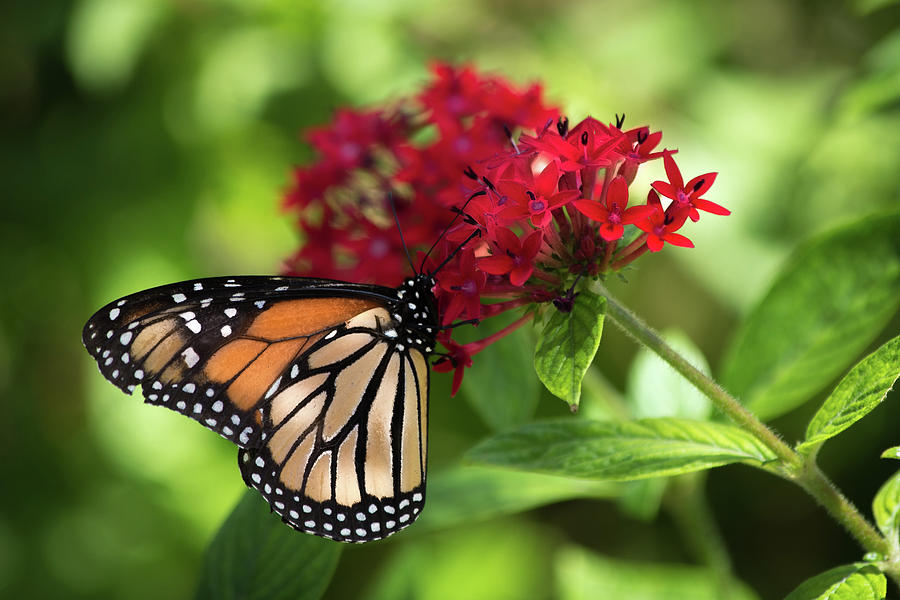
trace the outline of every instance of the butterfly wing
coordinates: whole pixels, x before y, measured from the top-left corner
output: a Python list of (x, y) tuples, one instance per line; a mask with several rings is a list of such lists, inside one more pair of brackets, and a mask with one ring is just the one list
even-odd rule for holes
[(424, 500), (428, 380), (427, 353), (431, 351), (433, 336), (423, 344), (404, 343), (394, 305), (404, 293), (388, 288), (318, 279), (269, 277), (207, 278), (155, 288), (114, 301), (96, 313), (84, 327), (83, 342), (108, 380), (129, 394), (140, 384), (145, 400), (183, 413), (245, 449), (240, 455), (240, 468), (247, 484), (259, 490), (286, 522), (298, 529), (344, 541), (365, 541), (381, 538), (413, 522)]
[(428, 382), (429, 370), (424, 354), (415, 349), (404, 348), (393, 338), (378, 334), (378, 323), (390, 317), (382, 307), (367, 311), (325, 335), (292, 363), (261, 413), (266, 438), (259, 447), (241, 451), (239, 463), (246, 483), (260, 491), (275, 511), (293, 528), (346, 542), (363, 542), (383, 538), (412, 523), (423, 508), (425, 485)]

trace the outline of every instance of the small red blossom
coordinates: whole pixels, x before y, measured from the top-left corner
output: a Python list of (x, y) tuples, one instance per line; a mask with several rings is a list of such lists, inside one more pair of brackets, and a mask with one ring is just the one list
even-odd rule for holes
[(685, 184), (682, 177), (680, 170), (672, 157), (672, 151), (664, 151), (663, 155), (666, 174), (670, 182), (656, 181), (651, 186), (664, 196), (673, 200), (680, 210), (687, 210), (690, 218), (695, 222), (699, 220), (699, 210), (726, 216), (731, 214), (729, 210), (713, 202), (700, 198), (712, 185), (718, 173), (709, 173), (695, 177)]
[(473, 363), (471, 355), (466, 346), (457, 343), (451, 339), (449, 333), (439, 335), (438, 340), (447, 350), (447, 353), (438, 359), (433, 366), (434, 370), (438, 372), (446, 372), (453, 371), (453, 376), (451, 390), (451, 397), (455, 396), (459, 389), (462, 381), (465, 368), (471, 367)]
[(478, 268), (492, 275), (508, 275), (511, 285), (521, 287), (531, 276), (534, 270), (534, 260), (540, 250), (542, 241), (542, 234), (540, 230), (534, 230), (522, 240), (508, 228), (500, 228), (495, 232), (497, 252), (490, 256), (478, 259)]
[(502, 216), (513, 221), (519, 219), (528, 218), (533, 226), (540, 228), (548, 227), (552, 218), (552, 211), (563, 206), (578, 197), (578, 192), (573, 190), (565, 191), (559, 191), (558, 187), (559, 179), (559, 170), (555, 162), (551, 160), (529, 186), (521, 181), (510, 180), (501, 182), (498, 187), (514, 200), (501, 212)]
[(591, 219), (600, 223), (599, 234), (607, 243), (620, 239), (624, 234), (624, 225), (636, 223), (641, 220), (649, 217), (654, 210), (647, 206), (638, 206), (627, 208), (628, 200), (628, 187), (624, 177), (618, 175), (611, 183), (607, 192), (605, 206), (598, 202), (587, 200), (577, 200), (572, 203), (579, 211)]
[(648, 197), (648, 206), (654, 211), (647, 219), (636, 223), (637, 227), (649, 234), (646, 241), (647, 246), (651, 252), (657, 252), (662, 249), (665, 242), (677, 246), (693, 248), (693, 243), (688, 238), (680, 234), (674, 233), (684, 225), (685, 217), (678, 218), (678, 214), (684, 215), (684, 211), (674, 211), (670, 213), (663, 209), (658, 195), (655, 190), (650, 190)]
[(480, 318), (481, 312), (480, 298), (487, 279), (487, 273), (476, 268), (474, 251), (470, 249), (461, 250), (458, 263), (455, 269), (441, 271), (438, 277), (438, 285), (446, 293), (443, 297), (447, 299), (447, 303), (442, 312), (442, 319), (444, 323), (451, 323), (459, 318), (476, 319)]

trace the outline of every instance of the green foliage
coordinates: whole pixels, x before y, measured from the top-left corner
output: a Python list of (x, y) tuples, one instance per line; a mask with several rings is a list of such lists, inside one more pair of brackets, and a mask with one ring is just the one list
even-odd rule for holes
[(900, 472), (896, 472), (880, 489), (873, 500), (873, 513), (877, 525), (885, 537), (895, 545), (900, 545), (900, 539), (898, 539), (898, 531), (900, 531)]
[(551, 308), (552, 314), (544, 326), (539, 338), (534, 355), (534, 365), (538, 376), (550, 392), (567, 402), (572, 407), (577, 407), (580, 399), (582, 380), (597, 351), (602, 333), (605, 309), (605, 298), (584, 289), (575, 297), (572, 309), (568, 314)]
[(632, 600), (718, 600), (725, 598), (732, 600), (751, 600), (758, 597), (744, 585), (732, 580), (723, 580), (708, 568), (684, 565), (629, 562), (607, 558), (578, 547), (567, 547), (559, 552), (554, 563), (556, 573), (557, 591), (556, 597), (562, 600), (625, 599)]
[(732, 425), (667, 418), (660, 418), (626, 422), (602, 422), (572, 419), (533, 423), (488, 438), (469, 451), (467, 458), (477, 463), (490, 464), (524, 470), (569, 476), (616, 481), (624, 481), (692, 472), (738, 462), (762, 463), (774, 459), (774, 455), (750, 434)]
[(881, 454), (881, 458), (887, 458), (900, 459), (900, 446), (895, 446), (886, 450)]
[(840, 433), (862, 418), (880, 404), (900, 376), (900, 337), (895, 337), (857, 364), (843, 379), (814, 416), (807, 427), (806, 438), (797, 448), (802, 452), (809, 453), (818, 448), (823, 442)]
[[(497, 341), (477, 355), (472, 368), (468, 369), (462, 383), (462, 390), (473, 408), (487, 426), (496, 431), (526, 422), (532, 418), (536, 409), (540, 390), (540, 382), (531, 375), (533, 342), (528, 338), (529, 330), (521, 329)], [(488, 335), (490, 330), (480, 325), (477, 332), (482, 336)]]
[(207, 550), (197, 594), (197, 600), (221, 600), (313, 600), (321, 597), (327, 587), (336, 568), (343, 548), (342, 544), (314, 536), (299, 534), (283, 524), (256, 491), (247, 491), (226, 521)]
[(884, 575), (873, 565), (865, 563), (856, 563), (849, 565), (837, 567), (820, 574), (807, 580), (787, 596), (784, 600), (884, 600), (886, 592), (886, 580)]
[(486, 520), (493, 517), (520, 512), (551, 503), (577, 498), (610, 498), (621, 492), (619, 486), (606, 482), (587, 481), (534, 473), (519, 472), (501, 468), (473, 466), (462, 466), (443, 470), (428, 476), (428, 508), (417, 520), (416, 527), (409, 529), (410, 533), (423, 532), (429, 529), (445, 528)]
[(723, 385), (762, 418), (769, 419), (786, 413), (816, 393), (844, 368), (882, 329), (900, 305), (900, 213), (893, 212), (863, 220), (820, 236), (804, 245), (781, 271), (769, 291), (744, 322), (735, 338), (724, 364), (722, 377)]

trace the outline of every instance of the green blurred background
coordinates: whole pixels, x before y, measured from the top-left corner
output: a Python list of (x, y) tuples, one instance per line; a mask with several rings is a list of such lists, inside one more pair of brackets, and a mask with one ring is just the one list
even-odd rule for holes
[[(469, 61), (523, 83), (538, 79), (575, 122), (587, 114), (611, 121), (615, 112), (664, 131), (663, 144), (680, 148), (679, 163), (686, 176), (714, 170), (721, 173), (709, 197), (733, 210), (731, 218), (709, 216), (687, 232), (698, 247), (644, 258), (619, 292), (656, 328), (679, 327), (703, 350), (714, 370), (736, 322), (758, 298), (789, 251), (810, 234), (846, 219), (897, 204), (900, 193), (900, 7), (890, 0), (549, 2), (503, 0), (294, 2), (283, 0), (78, 0), (6, 3), (0, 10), (0, 153), (2, 212), (0, 216), (0, 395), (5, 416), (0, 455), (0, 595), (11, 598), (178, 598), (192, 595), (205, 546), (243, 491), (232, 446), (189, 421), (122, 395), (100, 377), (80, 343), (80, 328), (93, 310), (117, 296), (166, 282), (219, 274), (272, 273), (297, 244), (288, 218), (277, 206), (292, 166), (311, 157), (296, 135), (306, 126), (325, 122), (336, 107), (380, 102), (413, 90), (425, 80), (427, 60)], [(338, 598), (374, 594), (401, 578), (409, 598), (530, 598), (569, 594), (558, 582), (584, 558), (574, 547), (617, 558), (689, 564), (694, 560), (665, 514), (649, 522), (623, 515), (613, 502), (580, 500), (560, 503), (513, 517), (346, 550), (328, 596)], [(859, 549), (799, 489), (745, 467), (712, 472), (707, 487), (738, 574), (764, 598), (781, 597), (807, 576), (859, 558)], [(900, 441), (900, 409), (887, 405), (825, 448), (822, 464), (849, 496), (864, 507), (892, 468), (876, 459), (881, 450)], [(441, 375), (433, 382), (431, 469), (449, 465), (489, 430), (462, 394), (451, 401)], [(609, 327), (597, 361), (610, 382), (622, 388), (635, 347)], [(815, 403), (775, 422), (788, 439), (796, 439)], [(542, 395), (538, 414), (564, 415), (563, 403)]]

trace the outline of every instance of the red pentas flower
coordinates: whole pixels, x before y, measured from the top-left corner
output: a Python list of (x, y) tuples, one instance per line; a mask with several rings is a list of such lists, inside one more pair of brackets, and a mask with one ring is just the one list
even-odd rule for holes
[[(684, 181), (671, 150), (658, 150), (663, 134), (644, 125), (624, 130), (624, 115), (610, 125), (589, 116), (569, 128), (569, 121), (544, 100), (540, 85), (519, 87), (498, 76), (486, 76), (472, 67), (436, 63), (431, 67), (432, 79), (412, 101), (393, 104), (394, 110), (339, 110), (331, 124), (310, 131), (306, 137), (318, 154), (313, 164), (296, 169), (284, 206), (295, 212), (303, 246), (286, 262), (286, 273), (396, 284), (408, 262), (393, 215), (397, 216), (410, 252), (435, 245), (422, 264), (438, 280), (434, 291), (444, 326), (459, 320), (483, 320), (515, 309), (525, 312), (509, 326), (486, 338), (462, 345), (452, 339), (453, 328), (442, 331), (437, 339), (447, 351), (439, 354), (435, 369), (453, 372), (454, 394), (473, 355), (530, 320), (545, 305), (564, 306), (588, 280), (617, 271), (647, 252), (657, 252), (666, 244), (691, 248), (692, 242), (678, 232), (688, 220), (698, 221), (700, 210), (725, 216), (728, 210), (704, 198), (714, 181), (715, 172)], [(629, 189), (640, 169), (661, 159), (668, 181), (654, 181), (646, 203), (629, 203)], [(664, 208), (657, 191), (670, 201)]]
[(576, 208), (591, 219), (600, 223), (599, 232), (600, 236), (609, 243), (619, 239), (624, 235), (624, 224), (634, 224), (648, 217), (653, 213), (653, 209), (647, 206), (638, 206), (627, 208), (628, 200), (628, 188), (623, 176), (616, 176), (607, 190), (605, 205), (589, 200), (579, 200), (572, 203)]

